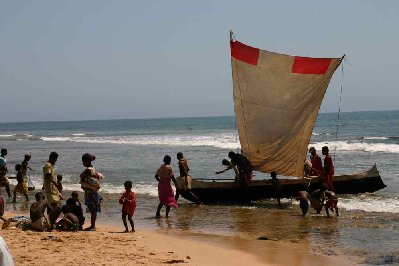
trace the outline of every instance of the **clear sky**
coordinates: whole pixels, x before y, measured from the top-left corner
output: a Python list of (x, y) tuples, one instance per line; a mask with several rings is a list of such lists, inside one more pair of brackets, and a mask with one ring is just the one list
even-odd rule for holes
[(348, 62), (344, 66), (344, 79), (339, 69), (334, 76), (321, 108), (321, 112), (337, 111), (339, 85), (343, 82), (343, 93), (342, 110), (347, 111), (399, 109), (399, 1), (234, 1), (230, 0), (170, 1), (108, 1), (104, 0), (66, 1), (57, 0), (25, 1), (0, 0), (0, 122), (17, 121), (70, 120), (233, 115), (232, 87), (228, 30), (233, 29), (238, 40), (256, 47), (287, 54), (318, 57), (339, 57), (346, 53)]

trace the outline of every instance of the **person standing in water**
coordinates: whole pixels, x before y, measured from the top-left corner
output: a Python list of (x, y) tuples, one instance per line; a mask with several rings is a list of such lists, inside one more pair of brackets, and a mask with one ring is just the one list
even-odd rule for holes
[[(9, 182), (7, 175), (8, 172), (6, 156), (8, 154), (7, 149), (3, 148), (1, 149), (0, 164), (0, 188), (3, 187), (5, 187), (9, 198), (11, 198), (11, 192)], [(0, 192), (1, 194), (1, 190)]]
[(330, 155), (329, 154), (329, 150), (327, 146), (323, 146), (325, 147), (322, 147), (322, 154), (325, 155), (324, 162), (324, 166), (322, 170), (322, 176), (324, 181), (327, 185), (327, 186), (330, 191), (334, 191), (332, 181), (333, 183), (334, 170), (334, 166), (333, 161)]
[(122, 219), (125, 229), (124, 233), (125, 232), (129, 232), (127, 223), (126, 219), (126, 215), (127, 216), (131, 226), (131, 232), (135, 232), (134, 221), (133, 223), (132, 217), (134, 214), (136, 206), (136, 195), (137, 194), (132, 191), (132, 183), (131, 181), (127, 181), (124, 183), (125, 191), (119, 200), (119, 203), (123, 205), (122, 208)]
[(48, 162), (43, 166), (43, 178), (44, 176), (43, 186), (48, 203), (54, 208), (58, 206), (62, 198), (61, 194), (58, 189), (57, 186), (56, 180), (57, 174), (56, 174), (54, 166), (58, 159), (58, 154), (54, 151), (50, 153)]
[[(180, 153), (177, 153), (178, 164), (180, 175), (181, 180), (182, 178), (182, 189), (188, 192), (191, 196), (198, 204), (202, 204), (201, 202), (196, 195), (192, 192), (191, 187), (192, 179), (190, 175), (188, 173), (190, 170), (188, 166), (188, 162), (187, 161), (184, 157), (182, 152), (178, 152)], [(177, 194), (179, 192), (176, 192), (176, 196)]]
[(98, 193), (99, 185), (93, 186), (89, 185), (94, 181), (97, 181), (99, 183), (97, 176), (98, 176), (95, 169), (91, 163), (97, 158), (95, 156), (87, 153), (82, 156), (82, 165), (87, 168), (82, 172), (80, 176), (81, 182), (81, 186), (85, 193), (84, 197), (85, 199), (85, 204), (87, 208), (91, 215), (91, 223), (90, 227), (86, 228), (85, 231), (96, 231), (96, 225), (97, 213), (101, 211), (101, 207), (102, 197)]
[(16, 203), (16, 194), (17, 192), (24, 195), (26, 199), (27, 203), (29, 201), (28, 194), (27, 196), (28, 188), (27, 181), (26, 177), (24, 177), (22, 172), (22, 168), (21, 164), (17, 164), (16, 166), (15, 164), (15, 170), (17, 171), (17, 175), (16, 177), (18, 184), (15, 186), (14, 191), (13, 199), (12, 203)]
[(163, 206), (166, 206), (166, 217), (168, 217), (170, 210), (170, 206), (178, 207), (174, 193), (171, 184), (172, 180), (178, 192), (179, 188), (177, 182), (174, 176), (173, 168), (170, 166), (171, 162), (171, 158), (169, 155), (165, 155), (163, 160), (164, 164), (159, 167), (155, 174), (155, 178), (158, 182), (158, 194), (160, 202), (157, 208), (156, 217), (160, 217), (160, 212)]

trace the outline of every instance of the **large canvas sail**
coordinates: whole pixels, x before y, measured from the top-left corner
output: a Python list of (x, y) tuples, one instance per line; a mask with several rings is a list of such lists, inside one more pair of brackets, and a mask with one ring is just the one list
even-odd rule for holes
[(291, 176), (303, 176), (303, 167), (312, 130), (322, 101), (328, 85), (334, 72), (341, 62), (342, 58), (314, 58), (284, 55), (251, 47), (232, 39), (231, 44), (231, 59), (234, 93), (234, 100), (238, 131), (242, 152), (250, 159), (256, 170), (264, 172), (275, 172), (280, 175)]

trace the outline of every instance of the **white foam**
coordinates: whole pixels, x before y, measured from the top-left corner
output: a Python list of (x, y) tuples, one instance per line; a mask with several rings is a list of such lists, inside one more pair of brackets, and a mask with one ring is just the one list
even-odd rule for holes
[(83, 133), (75, 133), (71, 135), (75, 136), (84, 136), (87, 134)]
[(395, 213), (399, 213), (399, 199), (396, 197), (389, 198), (375, 197), (370, 197), (366, 194), (353, 198), (340, 198), (338, 204), (339, 208), (342, 208), (348, 210), (359, 210), (369, 212), (382, 212)]
[(234, 133), (223, 133), (219, 134), (199, 135), (145, 135), (123, 136), (90, 137), (81, 137), (77, 136), (71, 137), (42, 137), (42, 141), (55, 142), (76, 142), (80, 143), (117, 144), (151, 145), (183, 146), (208, 146), (229, 149), (235, 149), (240, 147), (237, 137)]
[(335, 141), (330, 141), (328, 142), (319, 142), (310, 144), (310, 146), (314, 146), (317, 150), (322, 150), (320, 149), (324, 146), (328, 146), (330, 151), (353, 151), (374, 152), (397, 153), (399, 153), (399, 145), (397, 144), (374, 143), (358, 142)]
[(369, 140), (386, 140), (390, 138), (386, 137), (365, 137), (362, 139)]

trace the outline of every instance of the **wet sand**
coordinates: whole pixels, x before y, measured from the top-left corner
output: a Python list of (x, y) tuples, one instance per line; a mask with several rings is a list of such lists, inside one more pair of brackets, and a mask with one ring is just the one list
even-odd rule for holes
[[(136, 233), (122, 233), (122, 226), (109, 225), (100, 223), (96, 232), (41, 232), (25, 231), (12, 227), (0, 231), (14, 257), (16, 265), (30, 265), (39, 263), (43, 265), (135, 265), (139, 264), (148, 265), (178, 264), (197, 265), (346, 265), (351, 264), (347, 257), (341, 256), (328, 256), (315, 254), (307, 245), (268, 240), (251, 240), (235, 237), (193, 233), (174, 230), (155, 230), (136, 228)], [(27, 213), (8, 213), (4, 216), (10, 217)]]

